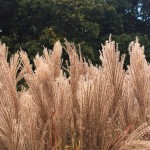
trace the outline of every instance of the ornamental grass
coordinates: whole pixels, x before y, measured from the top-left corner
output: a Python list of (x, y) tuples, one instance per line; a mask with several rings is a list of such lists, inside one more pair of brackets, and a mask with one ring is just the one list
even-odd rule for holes
[[(125, 55), (121, 55), (117, 44), (109, 38), (102, 47), (100, 54), (101, 66), (94, 66), (89, 59), (87, 62), (82, 56), (80, 48), (78, 54), (74, 44), (66, 41), (64, 48), (58, 40), (51, 51), (45, 48), (42, 56), (36, 55), (34, 61), (34, 71), (26, 52), (21, 50), (12, 55), (8, 63), (7, 54), (8, 49), (4, 44), (0, 44), (0, 149), (3, 150), (134, 150), (150, 150), (150, 91), (150, 64), (145, 60), (144, 47), (141, 47), (137, 38), (135, 42), (131, 42), (129, 46), (130, 64), (127, 70), (123, 70)], [(68, 53), (69, 58), (65, 66), (61, 57), (64, 50)], [(24, 79), (28, 87), (22, 86), (21, 90), (17, 89), (19, 82)]]

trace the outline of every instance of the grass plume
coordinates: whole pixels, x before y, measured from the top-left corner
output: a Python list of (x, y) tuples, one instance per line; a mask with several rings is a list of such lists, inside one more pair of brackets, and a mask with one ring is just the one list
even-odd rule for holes
[[(4, 44), (0, 44), (0, 149), (5, 150), (66, 150), (125, 150), (134, 148), (139, 149), (150, 149), (148, 142), (150, 138), (150, 125), (149, 121), (150, 113), (150, 93), (150, 88), (149, 84), (150, 76), (150, 67), (145, 58), (144, 51), (144, 47), (141, 47), (137, 39), (129, 45), (130, 59), (130, 65), (126, 72), (123, 68), (125, 55), (121, 56), (117, 44), (109, 38), (102, 47), (102, 51), (100, 52), (101, 66), (94, 66), (89, 60), (88, 62), (83, 58), (80, 50), (78, 55), (74, 44), (66, 41), (64, 48), (58, 40), (55, 44), (53, 50), (48, 50), (44, 48), (42, 56), (36, 55), (34, 60), (35, 70), (32, 70), (32, 66), (26, 53), (22, 50), (11, 57), (10, 62), (7, 62), (7, 48)], [(63, 72), (64, 68), (61, 58), (63, 48), (68, 53), (69, 57), (69, 61), (66, 70), (70, 76)], [(23, 77), (29, 88), (22, 88), (19, 92), (17, 89), (17, 84)]]

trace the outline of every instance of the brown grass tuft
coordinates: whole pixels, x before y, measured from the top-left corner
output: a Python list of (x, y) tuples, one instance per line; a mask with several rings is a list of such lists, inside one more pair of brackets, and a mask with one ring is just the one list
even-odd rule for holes
[[(36, 55), (34, 60), (35, 70), (33, 71), (27, 54), (23, 51), (18, 52), (10, 58), (10, 62), (7, 62), (7, 49), (4, 44), (0, 44), (0, 149), (5, 150), (92, 150), (130, 150), (134, 149), (139, 150), (146, 150), (150, 149), (150, 125), (149, 121), (150, 113), (150, 91), (150, 67), (145, 58), (144, 51), (144, 47), (140, 46), (138, 39), (130, 44), (129, 48), (130, 56), (130, 65), (126, 72), (123, 67), (125, 56), (121, 56), (116, 43), (110, 39), (102, 47), (100, 54), (100, 58), (102, 62), (102, 66), (96, 67), (89, 61), (87, 63), (81, 54), (77, 54), (75, 45), (66, 41), (64, 48), (69, 56), (69, 61), (66, 70), (69, 72), (69, 78), (63, 71), (64, 67), (61, 60), (62, 50), (61, 42), (57, 41), (52, 51), (50, 51), (45, 48), (42, 56)], [(29, 89), (23, 88), (17, 92), (17, 84), (24, 77)]]

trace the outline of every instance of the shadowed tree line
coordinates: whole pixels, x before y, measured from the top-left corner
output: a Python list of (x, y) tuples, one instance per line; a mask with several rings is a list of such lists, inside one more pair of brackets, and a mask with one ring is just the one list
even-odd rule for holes
[[(141, 44), (145, 46), (145, 50), (146, 58), (150, 63), (150, 0), (75, 0), (77, 1), (71, 0), (0, 0), (0, 40), (6, 43), (9, 47), (9, 55), (21, 48), (27, 52), (31, 60), (35, 55), (38, 51), (41, 55), (43, 48), (43, 46), (51, 49), (56, 41), (59, 40), (63, 42), (65, 37), (69, 41), (71, 41), (81, 45), (82, 52), (85, 58), (91, 59), (94, 64), (99, 64), (99, 50), (101, 49), (101, 45), (108, 37), (110, 33), (113, 35), (112, 37), (115, 41), (119, 43), (119, 49), (122, 53), (126, 53), (127, 55), (125, 62), (125, 66), (129, 63), (128, 50), (128, 46), (129, 42), (135, 39), (135, 36), (138, 36)], [(66, 59), (68, 55), (63, 54), (64, 59)]]

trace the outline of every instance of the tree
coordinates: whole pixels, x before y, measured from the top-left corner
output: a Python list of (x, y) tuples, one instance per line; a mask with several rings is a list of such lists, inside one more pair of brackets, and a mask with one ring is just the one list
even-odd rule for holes
[[(147, 59), (150, 60), (148, 48), (149, 48), (150, 36), (150, 12), (149, 8), (150, 4), (150, 0), (83, 0), (79, 0), (75, 1), (71, 0), (0, 0), (0, 30), (3, 30), (0, 33), (0, 39), (8, 45), (10, 53), (12, 53), (16, 50), (20, 49), (20, 47), (28, 52), (28, 53), (32, 59), (37, 52), (41, 53), (43, 49), (43, 45), (49, 48), (52, 48), (54, 43), (58, 40), (63, 41), (66, 37), (70, 42), (74, 42), (77, 46), (77, 44), (81, 44), (81, 48), (83, 53), (86, 58), (91, 58), (94, 64), (100, 63), (99, 58), (99, 49), (101, 49), (100, 45), (108, 38), (110, 33), (112, 34), (119, 44), (122, 53), (127, 53), (127, 44), (131, 39), (134, 40), (136, 35), (139, 35), (141, 40), (146, 47)], [(126, 61), (127, 66), (128, 61)]]
[(16, 17), (17, 13), (16, 15), (17, 12), (16, 12), (18, 5), (17, 1), (15, 0), (0, 0), (0, 29), (2, 30), (2, 34), (5, 35), (9, 35), (15, 33), (13, 32), (14, 30)]

